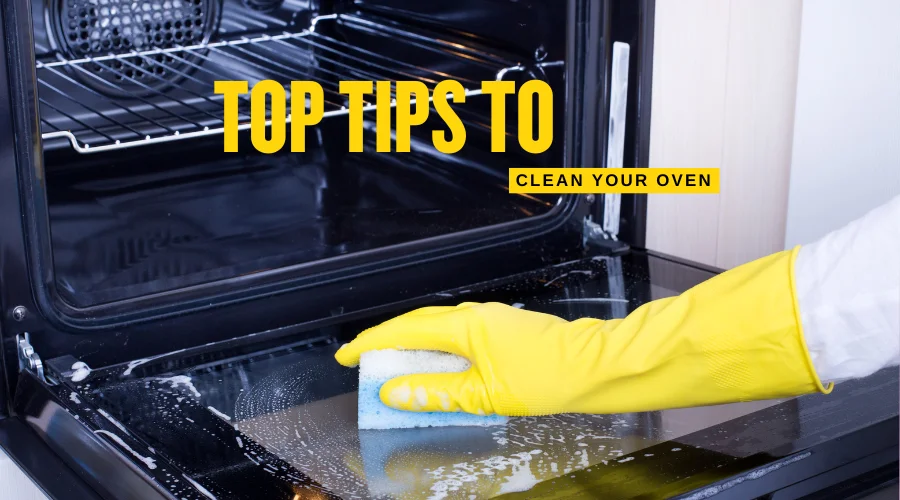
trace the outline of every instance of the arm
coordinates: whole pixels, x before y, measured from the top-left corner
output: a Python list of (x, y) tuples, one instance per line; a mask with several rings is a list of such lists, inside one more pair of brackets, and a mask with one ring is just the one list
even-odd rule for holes
[(402, 376), (383, 384), (380, 395), (384, 404), (405, 410), (536, 415), (558, 413), (619, 413), (777, 398), (832, 390), (821, 382), (865, 375), (897, 360), (898, 304), (898, 200), (808, 247), (777, 253), (724, 272), (677, 296), (649, 302), (622, 319), (604, 321), (585, 317), (571, 322), (550, 315), (516, 309), (500, 304), (462, 304), (456, 307), (434, 307), (417, 310), (367, 330), (336, 353), (337, 360), (346, 366), (356, 365), (362, 352), (379, 349), (421, 349), (445, 351), (468, 358), (472, 365), (467, 372)]
[(801, 249), (796, 262), (796, 285), (802, 324), (811, 358), (818, 374), (824, 380), (836, 382), (867, 376), (882, 368), (900, 364), (900, 195), (888, 203), (850, 224)]

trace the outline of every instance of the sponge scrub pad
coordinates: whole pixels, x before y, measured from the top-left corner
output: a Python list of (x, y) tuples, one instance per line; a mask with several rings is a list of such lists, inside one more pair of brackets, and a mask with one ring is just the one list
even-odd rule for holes
[(479, 426), (504, 425), (508, 418), (499, 416), (482, 416), (459, 412), (411, 412), (392, 409), (382, 403), (379, 396), (380, 387), (387, 381), (398, 376), (420, 373), (464, 372), (471, 366), (467, 359), (458, 356), (434, 351), (406, 351), (389, 349), (362, 353), (359, 366), (358, 423), (359, 429), (385, 429), (450, 426)]

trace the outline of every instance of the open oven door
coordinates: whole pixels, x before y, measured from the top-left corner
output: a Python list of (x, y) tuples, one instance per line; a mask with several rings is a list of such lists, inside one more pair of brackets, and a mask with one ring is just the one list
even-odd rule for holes
[[(336, 348), (364, 329), (393, 316), (421, 306), (493, 301), (566, 317), (621, 318), (649, 300), (675, 295), (714, 275), (717, 271), (643, 250), (645, 198), (638, 196), (565, 196), (548, 205), (546, 214), (515, 224), (489, 225), (427, 241), (412, 241), (329, 260), (289, 283), (278, 269), (256, 268), (215, 281), (148, 293), (99, 297), (57, 307), (48, 211), (43, 139), (60, 140), (38, 122), (36, 84), (56, 64), (35, 69), (27, 0), (9, 0), (2, 3), (5, 78), (0, 90), (0, 210), (0, 291), (4, 385), (0, 390), (0, 444), (49, 495), (58, 498), (477, 498), (507, 495), (527, 498), (725, 496), (795, 498), (827, 489), (849, 494), (883, 482), (896, 472), (898, 383), (894, 371), (844, 385), (831, 396), (624, 415), (574, 415), (513, 419), (503, 427), (360, 431), (356, 424), (357, 371), (340, 367), (332, 358)], [(652, 1), (566, 1), (564, 166), (646, 167), (648, 146)], [(401, 12), (410, 2), (378, 1), (382, 11)], [(478, 13), (484, 4), (512, 8), (502, 1), (462, 2)], [(430, 12), (424, 12), (415, 25), (428, 25)], [(62, 167), (82, 168), (73, 160)]]
[[(897, 453), (897, 375), (891, 370), (845, 385), (832, 396), (813, 395), (787, 400), (621, 415), (571, 415), (513, 419), (504, 426), (481, 428), (439, 428), (368, 431), (357, 429), (357, 370), (340, 367), (332, 358), (337, 348), (368, 326), (419, 305), (493, 301), (573, 319), (586, 316), (604, 318), (621, 317), (648, 300), (675, 294), (714, 275), (715, 271), (635, 249), (619, 255), (596, 255), (505, 278), (440, 292), (405, 303), (384, 306), (295, 327), (95, 369), (68, 355), (47, 361), (43, 381), (28, 371), (21, 376), (15, 406), (20, 429), (40, 436), (40, 442), (106, 498), (484, 498), (507, 494), (531, 498), (605, 498), (670, 497), (718, 490), (735, 499), (773, 494), (791, 499), (832, 487), (846, 494), (882, 484), (895, 472)], [(71, 485), (44, 483), (44, 487), (64, 497)]]

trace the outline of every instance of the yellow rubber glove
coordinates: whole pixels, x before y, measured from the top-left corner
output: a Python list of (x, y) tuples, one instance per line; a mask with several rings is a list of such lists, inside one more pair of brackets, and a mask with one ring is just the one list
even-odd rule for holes
[(570, 322), (551, 315), (526, 311), (495, 303), (423, 308), (398, 317), (366, 331), (336, 352), (336, 360), (346, 366), (356, 366), (363, 351), (386, 349), (415, 349), (443, 351), (467, 357), (473, 365), (467, 372), (413, 375), (394, 378), (383, 385), (379, 395), (386, 405), (406, 411), (450, 411), (517, 416), (563, 413), (622, 413), (786, 397), (818, 391), (829, 393), (815, 373), (804, 342), (794, 290), (793, 265), (799, 248), (763, 258), (725, 272), (676, 297), (657, 300), (643, 305), (625, 318), (606, 321), (586, 318)]

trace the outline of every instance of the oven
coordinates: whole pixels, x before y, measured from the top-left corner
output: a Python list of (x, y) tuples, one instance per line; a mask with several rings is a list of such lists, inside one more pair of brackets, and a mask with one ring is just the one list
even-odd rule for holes
[[(567, 317), (622, 317), (646, 301), (679, 293), (719, 271), (645, 250), (646, 196), (514, 195), (507, 192), (509, 167), (648, 167), (654, 7), (648, 0), (3, 0), (0, 64), (0, 289), (3, 386), (0, 390), (0, 444), (51, 496), (61, 498), (348, 498), (617, 497), (725, 494), (743, 497), (777, 494), (790, 499), (827, 488), (845, 492), (883, 483), (897, 458), (897, 378), (894, 372), (847, 384), (831, 396), (640, 414), (513, 419), (504, 429), (356, 430), (356, 371), (342, 368), (332, 360), (335, 349), (368, 326), (418, 306), (493, 300)], [(361, 152), (348, 152), (349, 109), (340, 81), (421, 81), (429, 90), (445, 79), (461, 82), (467, 99), (453, 105), (468, 134), (460, 152), (444, 155), (433, 146), (432, 134), (448, 132), (436, 115), (411, 130), (409, 152), (378, 153), (377, 117), (397, 104), (366, 96)], [(257, 151), (250, 96), (238, 96), (236, 151), (222, 150), (229, 118), (215, 81), (317, 81), (324, 91), (323, 120), (302, 130), (305, 151)], [(552, 88), (552, 147), (535, 155), (519, 144), (519, 106), (508, 99), (504, 153), (492, 152), (490, 97), (479, 92), (484, 81), (511, 81), (518, 86), (539, 79)], [(266, 100), (265, 115), (274, 124), (281, 109)]]

